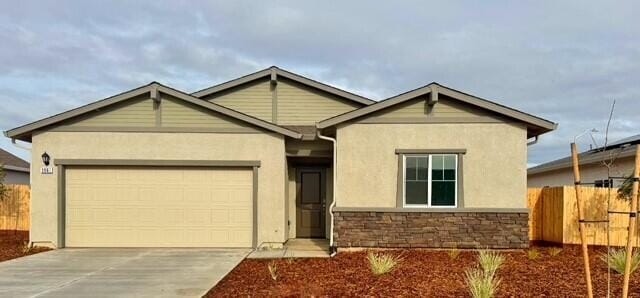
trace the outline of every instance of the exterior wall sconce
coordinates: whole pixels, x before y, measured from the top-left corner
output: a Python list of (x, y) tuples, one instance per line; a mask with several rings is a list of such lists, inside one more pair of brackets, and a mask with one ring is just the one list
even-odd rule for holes
[(45, 166), (49, 166), (50, 162), (50, 156), (45, 152), (41, 155), (42, 159), (42, 160)]

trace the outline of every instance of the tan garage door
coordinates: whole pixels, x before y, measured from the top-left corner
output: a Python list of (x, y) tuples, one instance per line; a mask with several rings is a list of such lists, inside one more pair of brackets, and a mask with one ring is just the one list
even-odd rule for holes
[(243, 169), (215, 168), (131, 167), (69, 167), (66, 171), (66, 246), (71, 247), (252, 247), (252, 171)]

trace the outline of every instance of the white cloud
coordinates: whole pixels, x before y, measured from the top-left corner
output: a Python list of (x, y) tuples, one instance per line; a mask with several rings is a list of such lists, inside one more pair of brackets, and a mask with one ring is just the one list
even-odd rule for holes
[[(530, 147), (529, 162), (535, 164), (568, 154), (568, 143), (575, 134), (592, 127), (604, 128), (610, 103), (615, 98), (618, 103), (611, 135), (616, 138), (638, 133), (637, 111), (640, 107), (640, 86), (636, 83), (640, 69), (640, 29), (633, 14), (639, 4), (633, 1), (623, 1), (614, 6), (596, 1), (565, 2), (549, 1), (487, 2), (448, 2), (428, 5), (422, 1), (393, 2), (345, 1), (306, 2), (298, 1), (257, 2), (253, 1), (214, 2), (118, 1), (106, 5), (85, 1), (20, 1), (4, 7), (0, 14), (0, 37), (5, 45), (0, 48), (0, 101), (6, 103), (0, 111), (0, 129), (7, 129), (156, 80), (190, 92), (273, 65), (279, 66), (372, 98), (382, 99), (434, 81), (538, 115), (560, 123), (559, 130), (543, 136), (537, 145)], [(8, 147), (5, 139), (0, 146)]]

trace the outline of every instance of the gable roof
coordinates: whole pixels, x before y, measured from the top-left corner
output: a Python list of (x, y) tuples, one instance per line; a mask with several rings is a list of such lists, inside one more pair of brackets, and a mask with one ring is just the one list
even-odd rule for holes
[(30, 164), (26, 161), (0, 148), (0, 166), (8, 170), (13, 170), (23, 172), (29, 172)]
[[(609, 159), (613, 156), (617, 158), (635, 157), (636, 147), (640, 145), (640, 135), (635, 135), (614, 142), (605, 146), (589, 150), (578, 155), (580, 165), (585, 165), (598, 163), (605, 159)], [(550, 171), (572, 167), (573, 164), (571, 156), (568, 156), (532, 167), (527, 170), (527, 174), (530, 175), (544, 173)]]
[(245, 76), (198, 91), (191, 94), (196, 97), (200, 98), (232, 88), (250, 82), (269, 76), (274, 80), (279, 76), (295, 81), (301, 84), (315, 88), (323, 91), (358, 103), (364, 105), (370, 105), (376, 102), (375, 101), (365, 97), (337, 88), (279, 68), (275, 66), (272, 66), (268, 68)]
[(303, 136), (299, 133), (277, 125), (207, 101), (200, 99), (181, 91), (161, 84), (153, 81), (152, 83), (130, 90), (108, 98), (104, 99), (46, 118), (9, 130), (4, 132), (5, 136), (13, 139), (30, 140), (32, 132), (41, 128), (56, 124), (68, 119), (112, 105), (149, 92), (151, 99), (157, 98), (157, 93), (159, 92), (167, 94), (190, 103), (258, 127), (290, 137), (299, 139)]
[(557, 127), (556, 123), (501, 105), (491, 101), (467, 94), (434, 82), (425, 86), (394, 96), (371, 105), (330, 118), (322, 121), (317, 124), (318, 129), (322, 129), (352, 120), (358, 118), (369, 115), (374, 112), (382, 110), (430, 93), (441, 94), (474, 106), (526, 123), (528, 127), (532, 129), (534, 136), (553, 130)]

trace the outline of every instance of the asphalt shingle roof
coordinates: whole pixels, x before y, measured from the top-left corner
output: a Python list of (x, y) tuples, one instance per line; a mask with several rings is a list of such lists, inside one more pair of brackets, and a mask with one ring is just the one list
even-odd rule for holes
[[(595, 163), (612, 157), (621, 158), (635, 155), (635, 149), (640, 143), (640, 134), (632, 136), (615, 141), (609, 144), (605, 147), (601, 147), (584, 152), (578, 155), (581, 165)], [(529, 168), (527, 173), (531, 175), (564, 168), (572, 166), (572, 161), (570, 156), (568, 156)]]
[(22, 168), (28, 168), (31, 166), (30, 165), (27, 161), (23, 160), (16, 156), (2, 149), (0, 149), (0, 164), (1, 164), (5, 166), (10, 166)]

